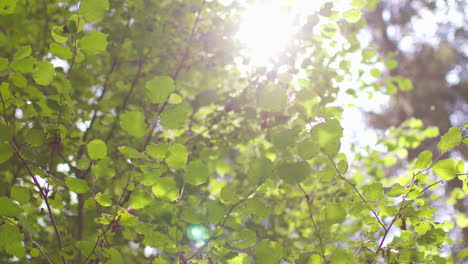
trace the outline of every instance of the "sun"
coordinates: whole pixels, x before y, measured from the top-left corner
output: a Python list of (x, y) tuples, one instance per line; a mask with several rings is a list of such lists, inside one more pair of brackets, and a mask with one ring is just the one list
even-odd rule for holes
[(301, 26), (301, 18), (313, 12), (317, 11), (323, 1), (321, 0), (304, 0), (288, 1), (289, 5), (284, 5), (285, 1), (273, 0), (269, 1), (256, 2), (246, 7), (246, 12), (239, 29), (238, 36), (244, 48), (244, 55), (250, 58), (250, 64), (260, 66), (266, 66), (287, 49), (289, 44), (293, 39), (294, 35)]
[(276, 56), (285, 49), (293, 33), (292, 17), (287, 13), (283, 11), (277, 6), (269, 4), (255, 4), (255, 5), (248, 7), (247, 14), (240, 27), (239, 34), (240, 40), (245, 47), (247, 53), (246, 55), (250, 57), (252, 64), (261, 65), (267, 64), (273, 56)]

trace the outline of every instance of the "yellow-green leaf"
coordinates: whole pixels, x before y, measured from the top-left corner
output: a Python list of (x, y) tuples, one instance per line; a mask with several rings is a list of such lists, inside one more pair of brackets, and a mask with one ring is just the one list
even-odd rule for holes
[(37, 84), (45, 86), (51, 84), (54, 78), (55, 74), (54, 66), (48, 61), (42, 61), (37, 64), (34, 70), (33, 74), (33, 78)]
[(441, 160), (434, 164), (433, 169), (437, 176), (443, 180), (446, 181), (452, 180), (456, 175), (458, 173), (457, 168), (457, 163), (454, 159), (450, 158), (442, 160)]
[(92, 31), (86, 35), (81, 39), (79, 43), (79, 47), (86, 53), (92, 55), (103, 53), (106, 50), (108, 42), (107, 41), (107, 37), (108, 35), (103, 33), (99, 31)]
[(105, 143), (101, 140), (94, 140), (89, 143), (88, 142), (87, 148), (88, 154), (91, 159), (96, 160), (105, 158), (107, 155), (107, 147)]
[(166, 158), (166, 162), (169, 167), (176, 170), (184, 168), (186, 164), (188, 156), (188, 152), (184, 145), (178, 143), (171, 145), (168, 149), (168, 153)]
[(447, 133), (442, 136), (438, 145), (439, 150), (446, 152), (459, 145), (462, 141), (462, 135), (460, 129), (457, 127), (451, 127)]
[(97, 22), (102, 20), (106, 12), (109, 8), (109, 4), (108, 0), (82, 0), (80, 4), (80, 13), (84, 18), (87, 22)]
[(69, 177), (68, 176), (65, 180), (65, 182), (68, 188), (72, 191), (76, 193), (86, 193), (90, 191), (90, 189), (86, 181), (80, 179)]

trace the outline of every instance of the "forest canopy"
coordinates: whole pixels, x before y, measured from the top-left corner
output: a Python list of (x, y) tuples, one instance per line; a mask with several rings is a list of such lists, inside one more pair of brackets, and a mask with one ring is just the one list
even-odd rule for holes
[[(439, 115), (452, 99), (423, 108), (417, 98), (429, 94), (441, 98), (468, 98), (462, 82), (450, 88), (443, 80), (423, 91), (411, 66), (418, 60), (411, 60), (393, 44), (384, 23), (407, 24), (411, 19), (395, 21), (392, 1), (364, 0), (229, 1), (225, 0), (68, 0), (58, 1), (0, 0), (0, 263), (103, 263), (256, 264), (434, 263), (438, 264), (461, 263), (468, 258), (468, 219), (465, 206), (468, 184), (465, 155), (468, 143), (467, 125), (453, 125), (451, 114)], [(365, 142), (371, 127), (348, 114), (388, 103), (380, 98), (391, 98), (399, 103), (393, 110), (374, 115), (374, 124), (384, 132), (376, 134), (376, 143), (363, 146), (349, 140), (351, 134)], [(443, 79), (458, 61), (458, 50), (440, 45), (439, 64), (418, 64), (422, 68), (435, 65), (444, 71), (438, 80)], [(418, 1), (435, 3), (423, 10), (435, 10), (446, 1)], [(413, 6), (408, 9), (407, 17), (417, 16), (419, 10)]]

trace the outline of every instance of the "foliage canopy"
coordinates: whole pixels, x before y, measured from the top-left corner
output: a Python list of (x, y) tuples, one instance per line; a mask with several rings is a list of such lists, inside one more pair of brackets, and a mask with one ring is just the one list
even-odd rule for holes
[[(118, 0), (47, 1), (0, 0), (0, 113), (0, 262), (37, 263), (260, 263), (425, 263), (450, 263), (468, 256), (468, 249), (462, 250), (455, 256), (443, 254), (442, 247), (452, 243), (448, 232), (454, 228), (453, 222), (436, 222), (433, 202), (442, 198), (430, 190), (456, 177), (465, 182), (461, 195), (467, 195), (468, 186), (464, 163), (447, 155), (449, 151), (466, 143), (465, 128), (454, 127), (441, 136), (438, 153), (424, 151), (396, 177), (384, 176), (384, 170), (404, 157), (407, 149), (416, 147), (425, 139), (439, 136), (437, 131), (412, 118), (399, 127), (390, 128), (380, 143), (387, 149), (382, 152), (370, 149), (365, 154), (345, 155), (340, 142), (344, 132), (340, 122), (343, 110), (336, 98), (343, 88), (349, 95), (404, 92), (412, 88), (411, 82), (402, 76), (385, 78), (381, 83), (382, 66), (396, 67), (394, 58), (379, 58), (373, 47), (361, 47), (356, 35), (366, 26), (364, 12), (375, 9), (376, 0), (352, 0), (344, 11), (332, 2), (325, 3), (318, 13), (308, 15), (289, 48), (268, 66), (260, 66), (246, 72), (239, 69), (240, 48), (234, 37), (242, 7), (237, 1), (225, 6), (215, 1)], [(366, 74), (374, 77), (372, 82), (360, 82), (360, 87), (348, 88), (346, 82), (354, 69), (358, 69), (359, 78)], [(467, 225), (467, 216), (457, 216), (461, 225)], [(66, 63), (63, 67), (53, 66), (57, 58)], [(349, 59), (353, 54), (359, 57), (360, 61)]]

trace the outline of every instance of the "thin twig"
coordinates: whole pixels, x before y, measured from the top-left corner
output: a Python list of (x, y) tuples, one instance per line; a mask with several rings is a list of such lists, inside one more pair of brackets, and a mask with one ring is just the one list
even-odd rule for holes
[[(401, 205), (397, 213), (393, 218), (391, 222), (385, 230), (384, 234), (379, 244), (379, 246), (374, 256), (372, 263), (376, 261), (378, 254), (381, 251), (386, 238), (390, 230), (393, 226), (397, 219), (401, 216), (401, 212), (409, 206), (415, 200), (412, 200), (405, 205), (404, 203), (406, 199), (410, 192), (414, 189), (414, 185), (413, 184), (416, 180), (416, 176), (432, 168), (437, 161), (443, 156), (445, 152), (441, 152), (431, 165), (428, 168), (420, 170), (416, 173), (413, 174), (411, 182), (410, 181), (411, 186), (407, 193), (403, 196), (403, 201), (402, 199)], [(420, 191), (421, 195), (423, 193), (430, 188), (444, 181), (440, 180), (439, 180)]]
[(324, 248), (322, 235), (320, 235), (320, 230), (317, 225), (314, 219), (312, 211), (312, 199), (311, 197), (305, 190), (301, 185), (302, 184), (298, 183), (298, 186), (303, 193), (305, 198), (308, 205), (308, 208), (309, 216), (317, 233), (318, 233), (319, 240), (321, 253), (315, 253), (317, 254), (323, 258), (326, 264), (327, 263), (328, 264), (329, 262), (326, 257)]
[(40, 244), (33, 240), (32, 236), (18, 223), (13, 222), (11, 219), (3, 217), (1, 217), (2, 219), (7, 221), (16, 226), (26, 237), (30, 242), (34, 244), (44, 258), (46, 259), (47, 263), (52, 264), (54, 263), (52, 261), (44, 251), (40, 245)]
[[(191, 30), (191, 31), (187, 44), (186, 48), (183, 54), (182, 58), (177, 67), (175, 72), (172, 76), (172, 80), (176, 81), (180, 73), (183, 68), (186, 61), (187, 60), (190, 53), (190, 48), (192, 45), (192, 43), (196, 28), (200, 20), (201, 14), (204, 6), (206, 2), (207, 1), (203, 0), (198, 9), (196, 18)], [(151, 128), (146, 138), (143, 146), (140, 150), (144, 150), (151, 140), (155, 129), (158, 126), (161, 114), (164, 111), (168, 104), (168, 100), (167, 100), (158, 108), (157, 118), (155, 123)]]
[(387, 229), (384, 224), (378, 216), (378, 215), (375, 210), (373, 210), (360, 192), (357, 188), (355, 184), (354, 184), (342, 175), (340, 171), (338, 169), (335, 163), (330, 155), (327, 155), (330, 161), (331, 161), (336, 172), (340, 177), (342, 179), (352, 187), (358, 195), (362, 201), (371, 212), (374, 216), (377, 221), (382, 227), (385, 231)]
[[(15, 143), (11, 140), (10, 142), (14, 149), (14, 151), (16, 155), (22, 162), (25, 167), (32, 178), (34, 183), (39, 190), (41, 198), (42, 198), (45, 203), (47, 208), (48, 214), (50, 218), (57, 238), (60, 251), (64, 250), (63, 249), (63, 246), (61, 236), (59, 231), (54, 217), (52, 211), (48, 198), (48, 191), (44, 190), (38, 181), (32, 170), (29, 166), (26, 161), (21, 155), (19, 150)], [(63, 263), (67, 263), (64, 257), (62, 256), (61, 256)]]

